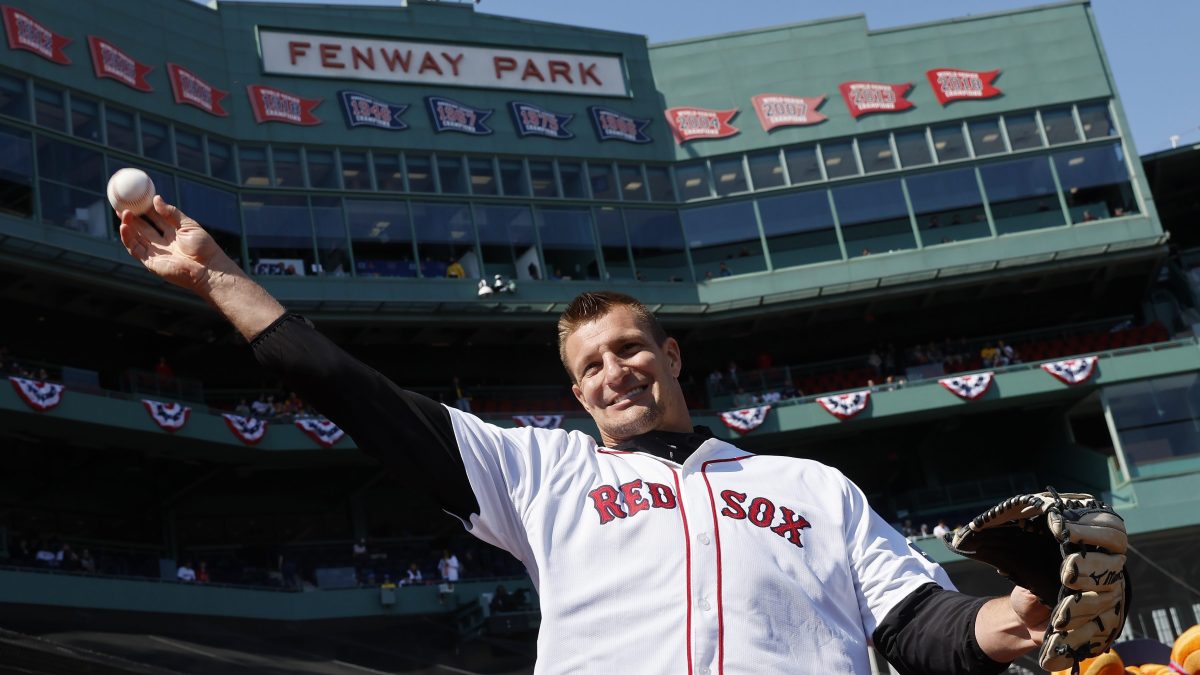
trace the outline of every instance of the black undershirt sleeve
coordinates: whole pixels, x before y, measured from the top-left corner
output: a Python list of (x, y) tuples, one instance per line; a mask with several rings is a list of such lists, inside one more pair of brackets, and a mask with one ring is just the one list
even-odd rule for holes
[(306, 318), (286, 313), (251, 341), (251, 347), (259, 364), (275, 372), (305, 400), (349, 435), (360, 448), (394, 471), (407, 485), (424, 490), (446, 510), (464, 520), (481, 510), (470, 487), (447, 409), (427, 397), (402, 389), (386, 377), (350, 355), (316, 330)]
[(873, 642), (901, 675), (996, 675), (1007, 669), (1009, 664), (996, 662), (984, 653), (975, 638), (976, 615), (989, 598), (979, 598), (943, 589), (933, 582), (918, 588), (890, 611), (872, 635)]

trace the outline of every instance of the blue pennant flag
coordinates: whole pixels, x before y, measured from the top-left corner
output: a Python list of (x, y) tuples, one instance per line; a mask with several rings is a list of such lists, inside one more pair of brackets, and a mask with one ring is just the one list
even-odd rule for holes
[(426, 100), (435, 131), (439, 132), (452, 131), (475, 135), (488, 135), (494, 132), (484, 123), (495, 111), (491, 109), (478, 109), (447, 98), (430, 96)]
[(653, 139), (646, 134), (644, 130), (652, 120), (635, 118), (610, 109), (598, 106), (589, 107), (597, 136), (600, 141), (615, 140), (639, 144), (650, 143)]
[(573, 118), (574, 114), (559, 114), (532, 104), (512, 100), (509, 105), (519, 136), (523, 137), (532, 135), (558, 139), (569, 139), (574, 138), (575, 134), (567, 129), (567, 125)]
[(402, 130), (410, 128), (401, 118), (409, 106), (391, 103), (359, 92), (344, 90), (338, 92), (342, 105), (342, 110), (348, 127), (366, 126), (389, 130)]

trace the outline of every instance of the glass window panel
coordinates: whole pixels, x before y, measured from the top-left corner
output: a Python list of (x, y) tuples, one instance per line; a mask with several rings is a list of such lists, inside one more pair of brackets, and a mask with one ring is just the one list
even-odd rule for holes
[(274, 163), (275, 186), (286, 188), (305, 188), (304, 174), (299, 150), (295, 149), (274, 147), (271, 151)]
[(1003, 234), (1063, 225), (1064, 217), (1056, 194), (1048, 157), (1041, 156), (981, 166), (980, 170), (998, 234)]
[(463, 194), (467, 192), (467, 179), (463, 164), (464, 157), (455, 155), (438, 155), (436, 159), (441, 192), (451, 194)]
[(712, 168), (716, 190), (719, 197), (749, 190), (744, 170), (741, 155), (730, 158), (716, 159), (712, 161)]
[(1047, 140), (1052, 145), (1070, 142), (1078, 141), (1079, 137), (1070, 106), (1045, 110), (1041, 114)]
[(596, 245), (592, 232), (590, 211), (586, 209), (537, 208), (534, 213), (546, 267), (546, 277), (553, 280), (572, 279), (599, 279)]
[(29, 120), (29, 99), (26, 87), (26, 80), (0, 73), (0, 114), (24, 120)]
[(232, 159), (232, 145), (209, 137), (208, 141), (209, 163), (210, 172), (213, 177), (232, 183), (236, 181), (235, 165)]
[(1109, 116), (1109, 107), (1107, 103), (1097, 103), (1078, 106), (1079, 115), (1085, 137), (1089, 139), (1116, 136), (1116, 129)]
[(558, 165), (560, 178), (562, 185), (564, 197), (576, 199), (583, 199), (587, 198), (585, 183), (583, 177), (583, 171), (582, 164), (578, 162), (568, 162), (559, 160)]
[(676, 165), (675, 171), (677, 191), (683, 201), (711, 197), (708, 175), (708, 169), (706, 163), (702, 162)]
[(558, 197), (558, 192), (552, 163), (548, 161), (539, 161), (529, 160), (529, 166), (530, 178), (534, 197)]
[(788, 173), (792, 184), (800, 184), (818, 181), (823, 178), (815, 147), (808, 147), (790, 148), (785, 151), (785, 159), (788, 169)]
[(253, 187), (266, 187), (270, 185), (269, 171), (265, 147), (261, 147), (241, 145), (238, 149), (238, 153), (242, 185)]
[(98, 193), (103, 193), (107, 182), (102, 153), (83, 146), (59, 141), (43, 136), (39, 136), (37, 146), (38, 169), (40, 177)]
[(221, 247), (240, 267), (243, 263), (241, 244), (242, 236), (236, 195), (233, 193), (183, 179), (179, 179), (180, 203), (182, 210), (204, 227)]
[(783, 170), (778, 151), (767, 151), (749, 154), (747, 158), (751, 178), (754, 190), (758, 190), (781, 186), (785, 184)]
[(640, 165), (634, 164), (619, 164), (618, 169), (621, 187), (622, 197), (628, 201), (647, 201), (645, 184)]
[(311, 222), (306, 198), (301, 196), (250, 193), (243, 195), (241, 201), (243, 221), (252, 274), (267, 276), (306, 276), (316, 261), (314, 251)]
[(618, 190), (617, 181), (611, 164), (590, 162), (587, 165), (593, 199), (606, 199), (613, 200), (618, 199)]
[[(475, 248), (475, 237), (471, 222), (470, 210), (465, 204), (412, 203), (411, 208), (419, 258), (421, 275), (428, 278), (445, 277), (449, 264), (458, 261), (477, 259)], [(464, 268), (470, 266), (463, 261)]]
[(393, 152), (375, 151), (373, 155), (376, 182), (379, 190), (393, 192), (404, 192), (404, 187), (399, 155)]
[(167, 124), (142, 116), (141, 123), (142, 150), (144, 156), (165, 163), (172, 163), (172, 150), (168, 134)]
[(1042, 147), (1042, 139), (1038, 129), (1036, 115), (1031, 113), (1005, 116), (1005, 125), (1012, 150), (1019, 150)]
[(776, 269), (841, 259), (841, 255), (827, 193), (823, 191), (796, 193), (762, 199), (758, 201), (760, 215), (772, 263)]
[(953, 170), (909, 176), (906, 180), (910, 199), (924, 245), (928, 246), (990, 236), (986, 216), (974, 168), (962, 168)]
[(859, 139), (859, 152), (865, 173), (876, 173), (882, 171), (892, 170), (896, 168), (896, 160), (887, 134), (883, 135), (867, 137)]
[(932, 163), (928, 140), (924, 129), (912, 131), (895, 133), (895, 140), (901, 164), (905, 167), (919, 166)]
[(401, 201), (367, 200), (345, 199), (345, 206), (355, 265), (356, 276), (417, 277), (417, 266), (413, 259), (412, 235), (407, 204)]
[(351, 269), (347, 234), (341, 198), (320, 196), (315, 196), (310, 199), (317, 253), (317, 266), (312, 271), (320, 276), (342, 277), (348, 275)]
[(473, 157), (468, 159), (468, 165), (470, 173), (471, 190), (474, 195), (496, 195), (499, 191), (492, 159), (488, 157)]
[(1072, 221), (1076, 223), (1137, 213), (1137, 206), (1120, 143), (1098, 147), (1083, 148), (1056, 154), (1054, 160)]
[(34, 87), (36, 123), (47, 128), (59, 131), (66, 132), (67, 128), (63, 91), (58, 89), (35, 83)]
[(520, 206), (476, 204), (474, 210), (483, 263), (482, 271), (477, 264), (472, 268), (464, 264), (468, 278), (489, 278), (493, 275), (500, 274), (507, 278), (515, 277), (521, 280), (541, 279), (541, 267), (537, 254), (533, 230), (533, 217), (529, 206)]
[(954, 124), (931, 128), (932, 137), (938, 160), (942, 162), (963, 159), (969, 156), (963, 133), (962, 126), (959, 122)]
[(628, 243), (621, 211), (613, 207), (603, 207), (593, 210), (606, 272), (606, 280), (631, 280), (635, 278), (633, 268), (629, 256)]
[(506, 196), (529, 196), (529, 187), (524, 170), (524, 163), (520, 160), (500, 159), (500, 175), (503, 191)]
[(685, 244), (677, 212), (672, 210), (625, 209), (624, 214), (633, 257), (636, 262), (636, 278), (641, 281), (692, 281), (692, 277), (684, 248)]
[(4, 126), (0, 126), (0, 212), (28, 219), (33, 216), (33, 148), (30, 132)]
[(998, 119), (987, 119), (985, 120), (975, 120), (968, 123), (969, 130), (975, 155), (978, 157), (1006, 152)]
[(78, 94), (72, 94), (71, 101), (72, 131), (74, 136), (97, 143), (101, 141), (99, 113), (99, 104), (94, 100)]
[(821, 147), (827, 178), (835, 178), (855, 175), (859, 173), (857, 163), (854, 156), (852, 142), (847, 141), (823, 143)]
[(105, 197), (94, 192), (77, 189), (63, 184), (42, 180), (39, 186), (42, 220), (44, 224), (60, 227), (103, 239), (109, 236), (112, 210)]
[(847, 253), (851, 257), (856, 257), (914, 248), (915, 243), (907, 210), (899, 180), (887, 180), (835, 188), (832, 192)]
[(133, 113), (107, 105), (105, 110), (107, 143), (110, 147), (133, 154), (137, 154), (137, 138), (134, 123), (135, 125)]
[(704, 280), (766, 270), (766, 265), (752, 203), (745, 201), (684, 210), (681, 216), (686, 238), (697, 275)]
[(310, 186), (314, 188), (331, 189), (336, 189), (340, 188), (339, 176), (336, 170), (334, 156), (332, 151), (314, 150), (306, 150), (308, 169), (308, 175)]
[(1113, 417), (1125, 456), (1132, 476), (1139, 477), (1179, 471), (1178, 463), (1171, 460), (1188, 459), (1192, 464), (1200, 453), (1200, 422), (1195, 411), (1200, 409), (1200, 378), (1194, 373), (1111, 386), (1106, 390)]
[(341, 159), (343, 186), (348, 190), (372, 190), (369, 167), (366, 153), (341, 151)]
[(651, 200), (656, 201), (673, 202), (675, 198), (671, 183), (669, 169), (662, 166), (646, 166), (645, 168)]
[(206, 163), (201, 138), (198, 134), (180, 129), (176, 129), (175, 137), (176, 147), (176, 155), (178, 159), (179, 166), (187, 170), (202, 174), (206, 172)]
[(405, 153), (405, 165), (409, 189), (412, 192), (432, 192), (436, 191), (432, 170), (432, 160), (429, 154), (419, 154)]

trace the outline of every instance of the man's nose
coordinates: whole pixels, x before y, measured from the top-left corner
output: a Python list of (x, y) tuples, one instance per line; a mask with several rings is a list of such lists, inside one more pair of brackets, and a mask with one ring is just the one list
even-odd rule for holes
[(622, 359), (612, 352), (604, 353), (603, 359), (605, 376), (607, 381), (612, 382), (620, 380), (624, 376), (626, 368)]

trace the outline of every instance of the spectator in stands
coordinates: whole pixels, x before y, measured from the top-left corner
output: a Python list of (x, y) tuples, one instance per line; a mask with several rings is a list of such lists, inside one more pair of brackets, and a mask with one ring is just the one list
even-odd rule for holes
[(742, 386), (740, 382), (739, 375), (740, 372), (738, 366), (735, 361), (730, 361), (727, 368), (725, 375), (728, 385), (731, 390), (737, 390)]
[(416, 562), (411, 562), (409, 568), (406, 572), (406, 577), (400, 581), (402, 586), (421, 585), (423, 582), (423, 576), (421, 570)]
[(462, 387), (458, 376), (452, 377), (452, 394), (451, 398), (455, 401), (454, 406), (464, 412), (470, 413), (471, 409), (470, 398)]
[(195, 571), (195, 581), (198, 583), (208, 583), (210, 579), (205, 560), (200, 562), (198, 567)]
[(457, 557), (448, 549), (444, 549), (442, 557), (438, 564), (438, 569), (442, 579), (448, 587), (450, 592), (454, 592), (454, 586), (459, 578), (461, 565)]
[(264, 420), (269, 419), (272, 413), (273, 407), (268, 401), (265, 394), (260, 394), (259, 398), (250, 406), (255, 417)]
[(738, 388), (733, 398), (733, 404), (739, 408), (744, 408), (748, 407), (754, 403), (754, 397), (742, 388)]
[(939, 538), (943, 537), (951, 531), (947, 525), (945, 519), (943, 518), (938, 520), (937, 524), (933, 530), (933, 535)]
[(718, 276), (723, 277), (729, 277), (733, 275), (732, 271), (724, 261), (719, 264)]
[(72, 571), (79, 569), (80, 563), (79, 557), (71, 548), (69, 544), (64, 542), (59, 550), (56, 554), (56, 562), (58, 567), (65, 570)]
[(867, 366), (871, 368), (877, 378), (882, 376), (882, 372), (883, 360), (877, 349), (872, 349), (867, 359)]
[(1020, 362), (1017, 354), (1014, 348), (1001, 340), (998, 344), (997, 366), (1004, 366), (1014, 364)]
[(980, 349), (980, 356), (983, 367), (995, 367), (995, 362), (999, 352), (993, 343), (988, 342)]
[(514, 610), (513, 603), (513, 598), (508, 592), (504, 585), (498, 585), (494, 593), (490, 604), (490, 608), (493, 613), (500, 613)]
[(161, 356), (155, 368), (155, 372), (160, 381), (168, 381), (174, 379), (174, 373), (165, 356)]
[(37, 548), (37, 552), (35, 556), (35, 561), (39, 566), (48, 567), (58, 567), (58, 561), (57, 553), (48, 545), (43, 541), (39, 541)]
[(451, 259), (447, 267), (446, 274), (447, 278), (463, 279), (466, 275), (465, 269), (458, 260)]
[(242, 397), (234, 410), (234, 414), (244, 417), (249, 417), (251, 413), (251, 408), (246, 399)]
[(194, 569), (193, 569), (191, 561), (186, 561), (177, 569), (177, 579), (182, 582), (187, 583), (194, 583), (196, 580), (196, 574)]
[(714, 369), (707, 378), (709, 388), (711, 393), (725, 393), (724, 378), (719, 369)]
[(79, 559), (79, 565), (82, 572), (91, 574), (96, 572), (96, 563), (88, 548), (84, 548)]

